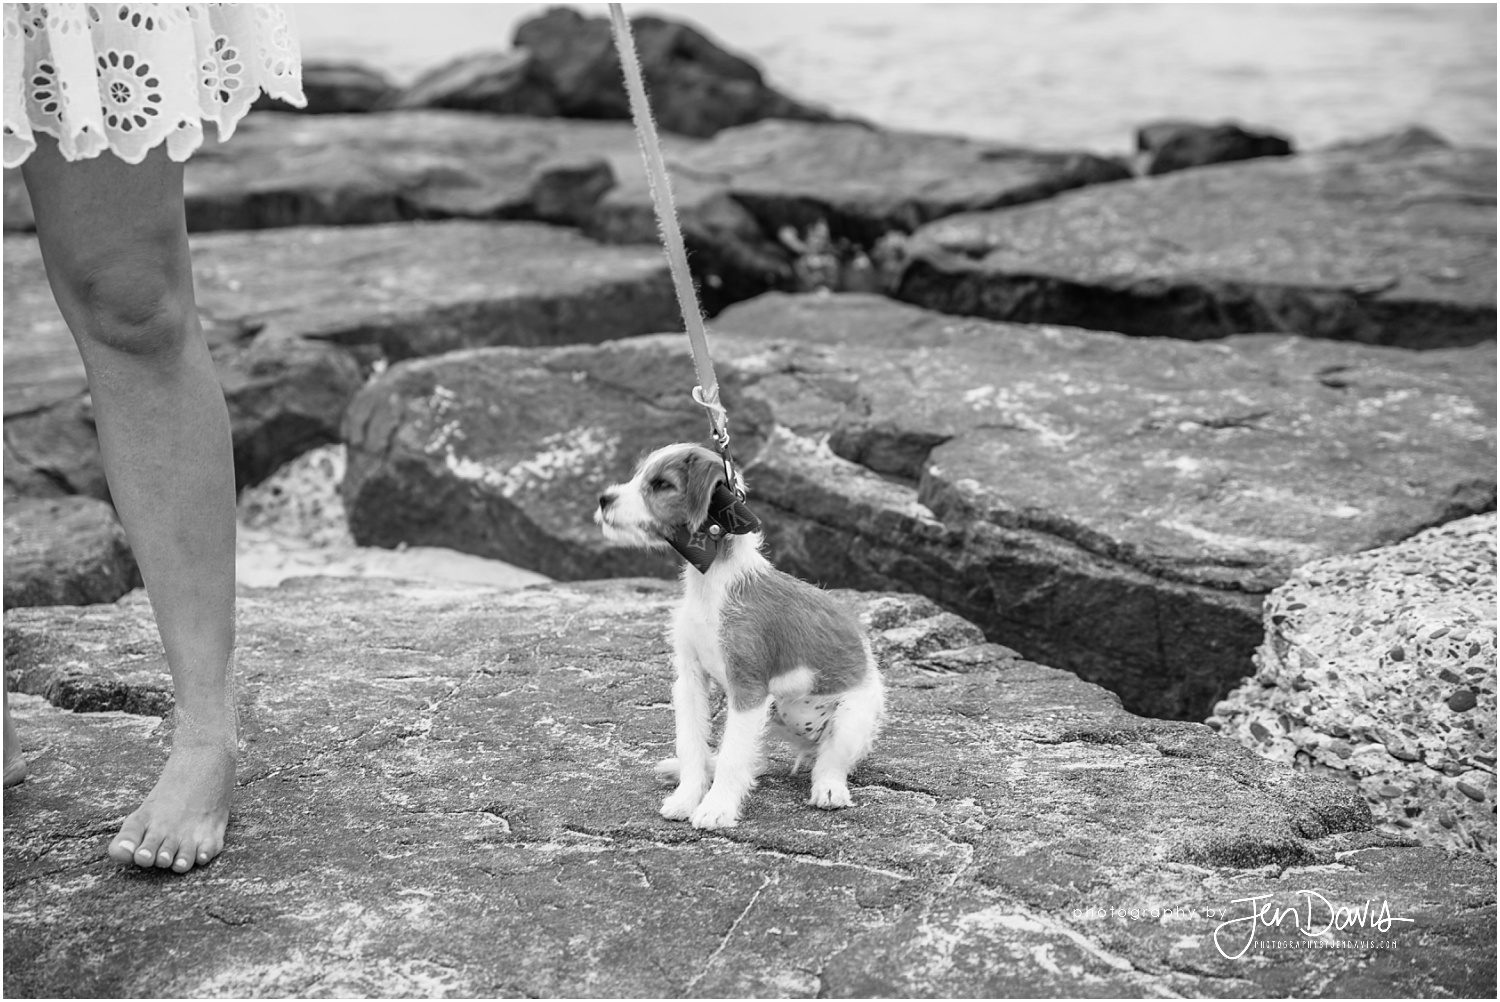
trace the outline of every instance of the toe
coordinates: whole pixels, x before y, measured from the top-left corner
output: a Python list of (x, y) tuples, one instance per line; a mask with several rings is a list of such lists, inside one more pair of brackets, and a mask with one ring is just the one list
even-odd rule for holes
[(180, 840), (172, 835), (164, 838), (156, 852), (155, 867), (164, 869), (172, 867), (177, 859)]
[(146, 826), (138, 813), (133, 814), (125, 821), (116, 837), (109, 846), (108, 855), (114, 860), (124, 863), (132, 861), (144, 835)]
[(132, 859), (136, 865), (145, 868), (155, 867), (162, 839), (161, 833), (152, 831), (148, 828), (138, 844)]
[[(219, 855), (223, 848), (223, 838), (221, 832), (211, 832), (197, 840), (195, 857), (196, 865), (201, 866), (205, 865)], [(183, 855), (180, 850), (179, 855)]]

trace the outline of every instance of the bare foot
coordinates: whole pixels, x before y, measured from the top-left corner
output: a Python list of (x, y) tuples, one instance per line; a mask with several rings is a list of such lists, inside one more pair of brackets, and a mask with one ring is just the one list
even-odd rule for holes
[(234, 714), (229, 710), (210, 726), (196, 720), (190, 725), (179, 712), (171, 753), (159, 780), (140, 808), (127, 818), (108, 851), (111, 858), (143, 867), (169, 868), (182, 874), (213, 859), (222, 849), (234, 784), (237, 748)]
[(27, 776), (28, 766), (22, 755), (18, 735), (10, 715), (7, 692), (4, 697), (3, 722), (3, 785), (7, 788), (22, 782)]

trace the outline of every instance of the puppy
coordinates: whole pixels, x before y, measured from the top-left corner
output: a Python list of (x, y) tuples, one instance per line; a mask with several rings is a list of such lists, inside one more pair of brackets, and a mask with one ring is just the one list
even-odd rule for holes
[[(761, 524), (737, 496), (724, 460), (708, 448), (679, 442), (648, 455), (629, 482), (610, 487), (601, 495), (595, 519), (608, 539), (649, 548), (674, 548), (684, 559), (682, 600), (675, 614), (672, 633), (676, 678), (673, 689), (677, 758), (660, 763), (657, 773), (677, 779), (677, 787), (662, 803), (661, 815), (704, 829), (732, 828), (739, 819), (742, 801), (762, 770), (762, 741), (769, 728), (796, 753), (792, 773), (812, 757), (810, 805), (829, 810), (851, 805), (847, 775), (873, 744), (884, 713), (884, 686), (869, 644), (857, 620), (826, 593), (774, 568), (762, 553)], [(726, 723), (716, 760), (710, 754), (710, 683), (727, 694)]]

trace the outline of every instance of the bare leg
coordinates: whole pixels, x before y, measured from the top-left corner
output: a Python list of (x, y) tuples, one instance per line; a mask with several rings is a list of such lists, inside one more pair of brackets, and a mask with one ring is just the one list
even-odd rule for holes
[(85, 363), (109, 488), (148, 589), (174, 684), (177, 717), (172, 750), (161, 777), (141, 807), (127, 819), (108, 851), (117, 860), (184, 871), (207, 862), (221, 850), (233, 787), (237, 731), (227, 678), (233, 649), (235, 492), (227, 408), (201, 331), (193, 293), (182, 193), (182, 169), (157, 148), (140, 165), (127, 165), (110, 154), (72, 164), (63, 160), (54, 141), (39, 135), (39, 145), (23, 166), (49, 282)]

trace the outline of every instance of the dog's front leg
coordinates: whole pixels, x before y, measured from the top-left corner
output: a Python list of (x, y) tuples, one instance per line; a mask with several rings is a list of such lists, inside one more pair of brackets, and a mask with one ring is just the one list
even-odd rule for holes
[(660, 814), (671, 820), (684, 820), (690, 817), (703, 798), (710, 781), (710, 754), (709, 743), (711, 716), (706, 679), (703, 673), (687, 659), (678, 657), (677, 674), (673, 689), (673, 703), (675, 716), (678, 787), (662, 802)]
[(741, 802), (753, 785), (760, 770), (762, 744), (770, 706), (770, 698), (764, 696), (750, 706), (736, 707), (734, 697), (730, 700), (723, 738), (720, 745), (711, 788), (691, 816), (693, 827), (701, 829), (718, 829), (732, 827), (737, 824)]

